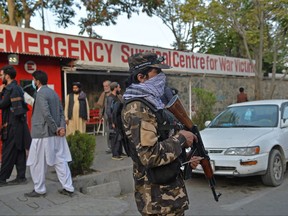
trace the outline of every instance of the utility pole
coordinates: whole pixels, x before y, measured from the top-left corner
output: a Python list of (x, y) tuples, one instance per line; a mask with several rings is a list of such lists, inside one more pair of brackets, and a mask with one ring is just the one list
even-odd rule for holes
[(44, 4), (43, 0), (41, 0), (41, 12), (42, 12), (41, 16), (42, 22), (42, 30), (45, 31), (45, 24), (44, 9)]

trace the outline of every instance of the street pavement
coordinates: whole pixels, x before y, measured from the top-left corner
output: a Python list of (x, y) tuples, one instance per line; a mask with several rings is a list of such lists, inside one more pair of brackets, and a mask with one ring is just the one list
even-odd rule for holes
[[(33, 183), (31, 179), (28, 166), (27, 169), (27, 175), (28, 183), (24, 185), (20, 185), (0, 187), (0, 215), (139, 215), (136, 208), (133, 196), (132, 164), (131, 158), (125, 158), (120, 161), (115, 161), (111, 159), (111, 154), (107, 154), (105, 151), (107, 148), (106, 136), (96, 135), (96, 147), (95, 156), (92, 167), (96, 171), (86, 176), (78, 176), (73, 178), (74, 186), (77, 188), (73, 197), (69, 197), (58, 193), (58, 189), (62, 188), (56, 176), (54, 169), (49, 167), (46, 178), (47, 193), (45, 197), (35, 198), (26, 198), (23, 194), (33, 190)], [(15, 169), (9, 180), (13, 180), (16, 175)]]
[[(23, 194), (33, 190), (33, 183), (27, 168), (28, 183), (24, 185), (10, 186), (0, 187), (0, 215), (96, 215), (106, 215), (141, 216), (137, 210), (133, 194), (132, 162), (130, 158), (126, 158), (121, 161), (115, 161), (111, 159), (111, 154), (106, 154), (105, 150), (107, 147), (106, 136), (97, 135), (95, 156), (92, 167), (96, 172), (82, 176), (77, 176), (73, 178), (73, 183), (76, 189), (75, 195), (70, 197), (59, 194), (57, 189), (62, 189), (53, 168), (49, 168), (46, 176), (47, 196), (39, 198), (26, 198)], [(216, 191), (223, 194), (220, 198), (219, 202), (215, 202), (207, 182), (204, 176), (200, 175), (186, 181), (186, 185), (190, 201), (189, 210), (185, 211), (185, 215), (247, 215), (251, 216), (258, 215), (287, 215), (287, 211), (286, 198), (288, 194), (288, 175), (286, 171), (285, 177), (286, 181), (279, 187), (267, 187), (262, 184), (258, 177), (240, 178), (231, 179), (217, 176), (217, 184)], [(15, 178), (16, 173), (14, 170), (10, 180)]]

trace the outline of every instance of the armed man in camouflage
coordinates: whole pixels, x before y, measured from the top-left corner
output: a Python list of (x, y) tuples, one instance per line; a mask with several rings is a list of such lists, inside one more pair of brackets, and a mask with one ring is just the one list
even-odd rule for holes
[[(197, 141), (197, 137), (191, 132), (183, 130), (178, 131), (170, 127), (162, 127), (165, 123), (171, 121), (171, 113), (165, 109), (160, 97), (163, 96), (166, 79), (165, 75), (161, 69), (168, 69), (171, 67), (161, 63), (165, 58), (157, 58), (156, 53), (146, 52), (136, 54), (129, 57), (128, 61), (131, 74), (127, 83), (127, 88), (123, 96), (125, 103), (122, 112), (122, 118), (124, 129), (129, 141), (129, 154), (133, 161), (133, 175), (135, 183), (135, 198), (138, 210), (143, 215), (184, 215), (184, 211), (188, 209), (189, 201), (182, 174), (180, 170), (179, 159), (183, 148), (192, 147), (193, 141)], [(191, 168), (194, 168), (198, 165), (201, 158), (195, 156), (190, 164)]]

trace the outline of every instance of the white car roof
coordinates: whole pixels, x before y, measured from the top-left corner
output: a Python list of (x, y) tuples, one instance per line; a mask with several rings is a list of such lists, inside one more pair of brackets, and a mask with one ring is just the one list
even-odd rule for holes
[(288, 102), (288, 100), (286, 99), (272, 99), (268, 100), (263, 100), (251, 101), (239, 103), (234, 104), (227, 106), (230, 107), (242, 106), (249, 105), (276, 105), (281, 106), (281, 104), (285, 103), (283, 102)]

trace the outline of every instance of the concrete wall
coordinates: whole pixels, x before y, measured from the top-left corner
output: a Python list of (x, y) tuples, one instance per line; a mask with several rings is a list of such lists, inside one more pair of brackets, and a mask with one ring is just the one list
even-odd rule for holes
[[(255, 100), (254, 89), (255, 91), (255, 82), (254, 77), (245, 77), (223, 76), (184, 75), (185, 76), (177, 75), (173, 75), (167, 74), (167, 82), (169, 86), (172, 86), (178, 89), (180, 98), (187, 111), (189, 111), (189, 84), (191, 81), (192, 97), (192, 104), (195, 104), (197, 111), (197, 104), (195, 100), (195, 95), (193, 95), (193, 88), (203, 88), (215, 94), (217, 101), (214, 108), (214, 113), (217, 114), (223, 110), (226, 106), (236, 102), (236, 97), (239, 91), (238, 92), (239, 87), (243, 86), (248, 96), (248, 100)], [(273, 95), (273, 99), (288, 99), (288, 80), (281, 81), (276, 79), (277, 86)], [(261, 83), (263, 92), (263, 99), (269, 99), (269, 96), (272, 82), (270, 78), (264, 78)]]

